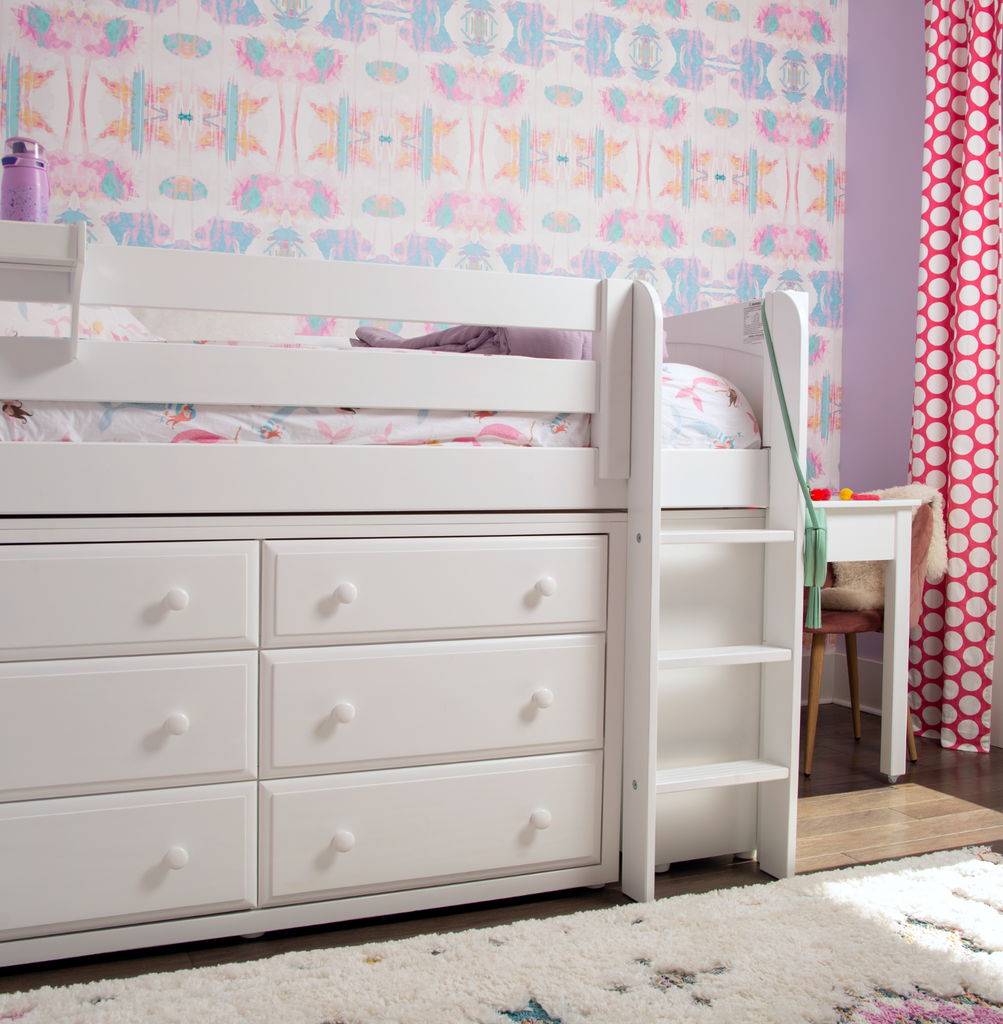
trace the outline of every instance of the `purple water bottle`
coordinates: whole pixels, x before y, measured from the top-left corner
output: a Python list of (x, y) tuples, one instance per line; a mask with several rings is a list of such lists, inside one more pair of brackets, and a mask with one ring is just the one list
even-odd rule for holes
[(49, 198), (48, 161), (43, 146), (34, 140), (21, 137), (7, 138), (2, 163), (3, 168), (0, 186), (0, 219), (7, 220), (47, 223)]

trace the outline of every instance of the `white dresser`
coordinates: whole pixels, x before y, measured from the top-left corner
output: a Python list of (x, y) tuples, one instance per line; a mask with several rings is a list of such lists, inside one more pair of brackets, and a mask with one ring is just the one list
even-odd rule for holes
[(623, 647), (623, 516), (558, 514), (122, 520), (7, 521), (0, 536), (0, 965), (246, 933), (484, 900), (617, 879)]

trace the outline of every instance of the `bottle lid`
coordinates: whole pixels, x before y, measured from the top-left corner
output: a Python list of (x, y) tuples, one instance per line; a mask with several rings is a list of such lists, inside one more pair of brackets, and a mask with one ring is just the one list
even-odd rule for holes
[(48, 161), (44, 147), (38, 142), (32, 139), (23, 137), (11, 137), (6, 140), (2, 162), (4, 166), (16, 165), (21, 166), (30, 166), (46, 168)]

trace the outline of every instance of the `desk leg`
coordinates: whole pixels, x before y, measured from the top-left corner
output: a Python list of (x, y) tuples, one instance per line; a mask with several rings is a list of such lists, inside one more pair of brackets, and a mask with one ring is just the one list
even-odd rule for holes
[(909, 629), (909, 612), (912, 517), (910, 508), (896, 512), (895, 558), (886, 563), (882, 690), (882, 715), (880, 761), (880, 770), (893, 783), (906, 772), (906, 717), (908, 713)]

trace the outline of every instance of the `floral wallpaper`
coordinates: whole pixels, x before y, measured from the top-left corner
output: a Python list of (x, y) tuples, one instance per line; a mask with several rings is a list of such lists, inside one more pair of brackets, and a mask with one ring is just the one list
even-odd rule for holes
[[(3, 0), (0, 33), (4, 133), (33, 135), (52, 152), (52, 219), (87, 222), (93, 241), (321, 259), (382, 261), (496, 272), (629, 277), (651, 281), (671, 314), (759, 295), (771, 288), (804, 289), (811, 301), (810, 476), (819, 486), (838, 482), (847, 0), (714, 0), (227, 0)], [(333, 333), (339, 329), (329, 318), (303, 321), (300, 333)]]

